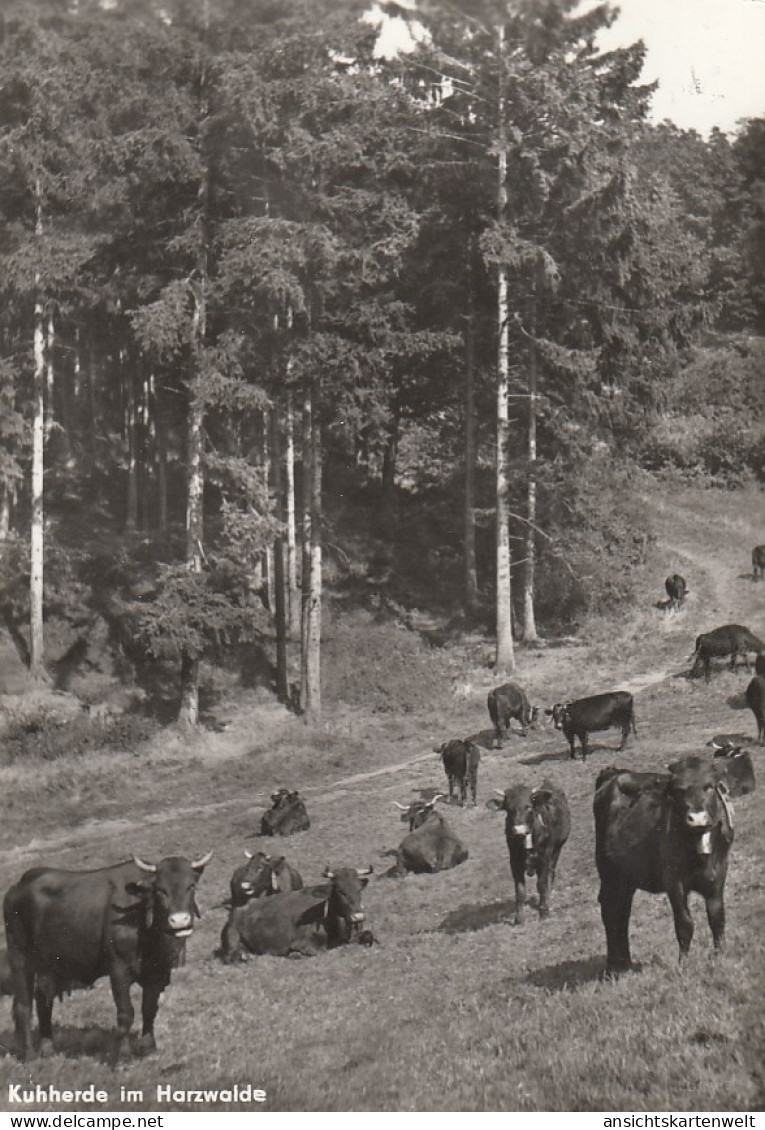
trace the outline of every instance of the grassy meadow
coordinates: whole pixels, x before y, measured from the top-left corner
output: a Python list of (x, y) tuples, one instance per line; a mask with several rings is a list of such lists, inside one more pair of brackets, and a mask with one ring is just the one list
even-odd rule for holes
[[(632, 953), (640, 969), (614, 982), (603, 980), (605, 941), (597, 900), (592, 800), (595, 777), (608, 764), (655, 770), (685, 753), (699, 752), (713, 733), (746, 734), (760, 778), (764, 754), (754, 745), (755, 721), (742, 702), (747, 674), (716, 670), (709, 685), (685, 677), (697, 633), (733, 621), (765, 634), (765, 586), (750, 579), (750, 547), (763, 541), (761, 492), (698, 492), (682, 489), (651, 498), (657, 544), (636, 605), (617, 618), (595, 620), (575, 643), (520, 650), (516, 676), (534, 702), (547, 707), (561, 697), (624, 688), (635, 693), (638, 736), (618, 755), (619, 731), (593, 736), (591, 758), (571, 762), (564, 737), (545, 725), (493, 752), (485, 696), (495, 681), (487, 665), (491, 642), (473, 639), (437, 650), (416, 639), (388, 652), (391, 667), (403, 656), (405, 681), (422, 692), (415, 709), (382, 708), (378, 672), (368, 673), (377, 708), (356, 701), (328, 707), (324, 727), (312, 731), (265, 695), (239, 691), (228, 704), (229, 729), (189, 741), (165, 731), (137, 753), (3, 766), (0, 884), (4, 890), (30, 866), (99, 867), (136, 852), (145, 857), (216, 850), (199, 887), (202, 918), (159, 1009), (156, 1056), (123, 1062), (115, 1072), (105, 1063), (115, 1009), (105, 979), (54, 1006), (55, 1057), (23, 1065), (9, 1053), (14, 1039), (9, 997), (0, 1001), (0, 1108), (7, 1109), (8, 1084), (104, 1088), (110, 1097), (105, 1109), (229, 1109), (225, 1103), (156, 1103), (156, 1086), (182, 1090), (250, 1083), (268, 1092), (263, 1111), (451, 1111), (759, 1110), (765, 1098), (765, 929), (763, 793), (738, 799), (727, 889), (727, 954), (714, 958), (702, 900), (692, 895), (696, 932), (689, 960), (681, 968), (667, 897), (637, 893), (632, 918)], [(231, 968), (212, 957), (226, 916), (219, 904), (245, 847), (283, 853), (314, 883), (325, 865), (374, 865), (364, 902), (378, 946), (344, 948), (302, 960), (261, 957)], [(572, 835), (562, 853), (550, 919), (539, 921), (533, 904), (524, 927), (511, 927), (514, 905), (502, 816), (485, 809), (492, 789), (546, 778), (564, 788), (572, 811)], [(406, 831), (394, 806), (446, 784), (434, 744), (470, 734), (486, 746), (479, 775), (479, 804), (447, 813), (471, 854), (460, 868), (433, 876), (388, 877), (389, 855)], [(312, 820), (311, 831), (279, 842), (254, 838), (270, 792), (282, 783), (303, 790)], [(357, 643), (356, 691), (374, 635), (392, 639), (394, 632), (359, 616), (335, 643), (347, 658), (326, 673), (330, 684)], [(658, 609), (666, 573), (683, 572), (691, 589), (685, 610), (671, 615)], [(143, 1102), (121, 1102), (120, 1088), (143, 1091)]]

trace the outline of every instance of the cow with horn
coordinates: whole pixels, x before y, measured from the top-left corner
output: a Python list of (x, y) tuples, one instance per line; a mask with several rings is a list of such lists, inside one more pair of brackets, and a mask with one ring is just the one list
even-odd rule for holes
[(468, 853), (446, 819), (435, 807), (444, 794), (438, 794), (428, 801), (416, 801), (408, 805), (392, 802), (402, 812), (401, 820), (409, 824), (409, 833), (401, 842), (396, 852), (396, 874), (403, 875), (410, 871), (417, 873), (430, 873), (453, 868), (468, 859)]

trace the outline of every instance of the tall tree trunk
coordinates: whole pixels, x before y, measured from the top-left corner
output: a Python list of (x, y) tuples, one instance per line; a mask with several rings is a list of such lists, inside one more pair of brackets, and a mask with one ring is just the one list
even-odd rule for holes
[(313, 722), (321, 718), (321, 667), (320, 663), (322, 583), (322, 441), (318, 405), (314, 394), (312, 402), (311, 451), (311, 506), (310, 539), (311, 564), (310, 569), (310, 586), (307, 618), (306, 693), (306, 714)]
[(160, 532), (165, 533), (168, 528), (167, 481), (167, 440), (164, 416), (156, 399), (156, 389), (153, 419), (156, 432), (156, 468), (157, 484), (158, 528)]
[[(276, 689), (279, 700), (284, 703), (290, 702), (289, 688), (287, 645), (287, 606), (286, 531), (277, 536), (273, 549), (274, 575), (274, 614), (276, 637)], [(282, 522), (284, 515), (284, 494), (281, 440), (281, 422), (277, 401), (271, 414), (271, 438), (273, 486), (277, 518)]]
[[(36, 682), (45, 681), (43, 612), (44, 550), (44, 512), (43, 507), (45, 422), (45, 337), (44, 310), (39, 273), (35, 275), (34, 333), (33, 419), (32, 438), (30, 570), (30, 676)], [(35, 232), (40, 243), (43, 229), (39, 184), (36, 188), (37, 208)]]
[[(265, 407), (262, 413), (262, 452), (263, 478), (266, 495), (269, 496), (272, 489), (272, 474), (270, 438), (272, 409)], [(273, 543), (269, 541), (264, 552), (265, 591), (268, 610), (273, 616), (275, 608), (275, 570), (274, 547)]]
[(529, 331), (532, 336), (529, 342), (529, 403), (528, 436), (527, 527), (526, 536), (523, 599), (523, 622), (522, 637), (525, 642), (533, 643), (538, 640), (534, 607), (536, 551), (535, 535), (537, 494), (537, 405), (538, 361), (536, 344), (537, 284), (537, 272), (535, 266), (530, 307), (530, 322)]
[[(496, 492), (496, 648), (495, 669), (496, 673), (511, 673), (515, 667), (512, 627), (511, 564), (509, 530), (509, 422), (508, 399), (509, 377), (509, 317), (507, 267), (501, 262), (497, 267), (498, 319)], [(497, 29), (499, 77), (498, 189), (497, 194), (497, 213), (500, 223), (505, 219), (507, 207), (506, 167), (507, 163), (505, 115), (504, 44), (504, 27), (500, 25)]]
[(44, 424), (44, 436), (46, 444), (49, 443), (53, 428), (55, 416), (55, 403), (54, 399), (55, 387), (55, 343), (56, 339), (53, 309), (52, 304), (49, 308), (46, 325), (45, 356), (46, 360)]
[(300, 634), (300, 599), (297, 584), (297, 549), (296, 526), (295, 474), (294, 411), (292, 393), (287, 391), (285, 425), (286, 457), (286, 523), (288, 610), (289, 631), (292, 639), (298, 639)]
[(464, 560), (465, 606), (468, 612), (474, 614), (478, 608), (476, 553), (475, 499), (476, 487), (475, 472), (476, 450), (475, 379), (475, 307), (472, 266), (473, 248), (471, 239), (469, 250), (468, 277), (468, 311), (464, 334), (465, 356), (465, 498), (464, 521)]
[(301, 711), (306, 714), (308, 695), (308, 671), (307, 667), (309, 647), (308, 639), (309, 613), (311, 594), (311, 513), (312, 487), (312, 398), (310, 385), (304, 389), (302, 412), (302, 554), (301, 583), (301, 690), (300, 695)]
[(132, 371), (127, 372), (125, 347), (119, 347), (119, 368), (124, 390), (125, 404), (125, 424), (128, 472), (127, 485), (126, 529), (131, 532), (136, 530), (138, 525), (138, 495), (137, 412), (134, 381), (134, 375)]

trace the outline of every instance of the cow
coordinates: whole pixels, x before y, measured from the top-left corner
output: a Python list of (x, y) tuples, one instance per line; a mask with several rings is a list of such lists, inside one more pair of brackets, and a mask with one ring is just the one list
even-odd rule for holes
[(758, 741), (759, 745), (765, 745), (765, 675), (755, 675), (748, 685), (745, 692), (747, 704), (754, 714), (758, 729)]
[(428, 802), (416, 801), (409, 805), (394, 803), (402, 812), (401, 821), (409, 823), (410, 832), (401, 842), (396, 852), (396, 874), (401, 876), (410, 871), (416, 873), (432, 873), (453, 868), (468, 859), (468, 853), (445, 818), (434, 809), (441, 793)]
[(665, 579), (665, 587), (669, 600), (669, 610), (679, 610), (682, 606), (688, 591), (687, 585), (685, 579), (680, 575), (675, 573)]
[(728, 741), (720, 743), (714, 738), (706, 745), (714, 750), (713, 756), (716, 762), (724, 772), (724, 779), (732, 798), (747, 794), (756, 791), (756, 782), (754, 768), (750, 753), (734, 742)]
[(493, 748), (502, 748), (502, 739), (509, 734), (509, 726), (511, 719), (516, 718), (521, 727), (521, 735), (526, 736), (527, 728), (535, 723), (540, 708), (531, 705), (523, 689), (517, 683), (511, 682), (490, 690), (487, 701), (488, 709), (495, 732)]
[(13, 1014), (21, 1059), (33, 1058), (32, 1001), (36, 1001), (41, 1055), (52, 1054), (52, 1013), (54, 997), (75, 988), (88, 986), (108, 975), (118, 1015), (111, 1060), (116, 1064), (135, 1017), (129, 994), (132, 982), (142, 985), (142, 1033), (138, 1049), (144, 1053), (155, 1050), (154, 1024), (161, 994), (170, 982), (172, 969), (184, 961), (186, 938), (192, 934), (195, 916), (200, 917), (194, 891), (212, 852), (193, 861), (181, 856), (170, 856), (155, 864), (138, 858), (94, 871), (72, 871), (42, 867), (27, 871), (5, 896), (3, 907), (9, 960), (13, 983)]
[(754, 580), (760, 580), (765, 573), (765, 545), (759, 545), (752, 549), (752, 568)]
[(469, 784), (474, 806), (476, 802), (478, 768), (480, 761), (480, 748), (475, 744), (466, 740), (456, 739), (445, 743), (433, 750), (441, 756), (448, 780), (449, 788), (449, 799), (451, 804), (457, 785), (460, 790), (460, 805), (464, 807), (467, 799), (467, 790)]
[(585, 761), (588, 753), (588, 733), (596, 731), (601, 731), (620, 726), (622, 733), (622, 740), (619, 750), (624, 750), (630, 729), (637, 736), (634, 714), (634, 698), (629, 692), (619, 691), (605, 693), (573, 701), (558, 703), (544, 713), (552, 717), (556, 729), (562, 730), (569, 743), (571, 759), (575, 759), (575, 737), (579, 738), (582, 750), (582, 757)]
[(735, 624), (728, 624), (698, 636), (696, 640), (693, 667), (691, 673), (695, 678), (703, 668), (706, 682), (710, 681), (710, 662), (712, 658), (724, 658), (730, 655), (730, 670), (735, 671), (737, 655), (743, 656), (747, 671), (751, 672), (748, 655), (752, 652), (762, 652), (765, 648), (765, 644), (746, 627)]
[(693, 890), (704, 897), (715, 950), (724, 949), (724, 890), (729, 850), (733, 840), (733, 815), (724, 778), (726, 768), (708, 757), (688, 756), (668, 767), (669, 773), (636, 773), (615, 768), (606, 769), (597, 777), (594, 801), (596, 863), (600, 879), (599, 899), (607, 944), (607, 973), (617, 974), (630, 968), (629, 923), (634, 892), (639, 889), (654, 893), (666, 892), (671, 905), (681, 960), (689, 953), (694, 927), (688, 908), (688, 893)]
[(282, 788), (271, 795), (272, 808), (264, 813), (261, 820), (261, 836), (289, 835), (310, 829), (310, 820), (304, 803), (298, 792)]
[(362, 891), (373, 868), (359, 869), (352, 868), (326, 869), (323, 874), (330, 882), (312, 887), (278, 893), (268, 898), (248, 901), (245, 906), (232, 908), (221, 936), (221, 946), (217, 953), (226, 963), (244, 959), (248, 954), (286, 956), (293, 954), (311, 956), (318, 951), (320, 939), (316, 928), (323, 928), (328, 949), (354, 941), (368, 944), (372, 938), (370, 931), (363, 929), (365, 914), (362, 902)]
[(569, 836), (571, 827), (569, 807), (564, 792), (545, 780), (538, 789), (519, 784), (503, 791), (494, 790), (502, 800), (490, 801), (488, 806), (506, 813), (505, 833), (514, 883), (516, 901), (514, 925), (523, 925), (526, 899), (525, 877), (537, 874), (540, 919), (549, 916), (549, 902), (554, 884), (557, 864), (560, 853)]
[(262, 852), (250, 853), (245, 849), (246, 863), (239, 866), (234, 872), (230, 881), (231, 906), (242, 906), (251, 899), (283, 891), (298, 889), (303, 887), (303, 881), (299, 872), (287, 862), (283, 856), (276, 860)]

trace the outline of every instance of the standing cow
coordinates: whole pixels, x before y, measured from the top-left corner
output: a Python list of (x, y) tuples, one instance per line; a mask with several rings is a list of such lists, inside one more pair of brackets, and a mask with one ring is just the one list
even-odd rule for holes
[(761, 675), (755, 675), (747, 686), (746, 693), (746, 700), (756, 719), (758, 730), (758, 741), (760, 745), (765, 745), (765, 677)]
[(703, 669), (706, 682), (710, 681), (710, 664), (712, 658), (724, 658), (730, 656), (730, 670), (735, 671), (737, 656), (742, 656), (748, 671), (751, 672), (749, 654), (765, 651), (765, 644), (745, 626), (734, 624), (728, 624), (698, 636), (695, 643), (694, 663), (691, 674), (696, 677)]
[(624, 749), (630, 729), (637, 736), (634, 714), (634, 700), (632, 694), (621, 691), (605, 693), (573, 701), (557, 703), (545, 713), (552, 716), (555, 727), (563, 732), (569, 742), (571, 759), (575, 758), (575, 738), (579, 738), (582, 750), (582, 757), (585, 761), (588, 753), (588, 734), (616, 727), (622, 728), (622, 740), (619, 750)]
[(675, 573), (665, 579), (665, 588), (669, 598), (669, 611), (679, 610), (682, 607), (688, 591), (687, 585), (685, 579), (680, 575)]
[(752, 567), (754, 580), (760, 580), (765, 574), (765, 545), (759, 545), (752, 550)]
[(694, 929), (688, 906), (688, 893), (693, 890), (704, 897), (715, 949), (723, 949), (725, 920), (723, 897), (729, 850), (733, 840), (733, 815), (724, 778), (725, 767), (708, 758), (688, 757), (669, 766), (669, 773), (635, 773), (609, 767), (597, 777), (594, 805), (597, 867), (600, 879), (599, 901), (606, 935), (608, 972), (615, 973), (630, 969), (629, 924), (634, 893), (639, 889), (654, 893), (666, 892), (672, 908), (681, 959), (689, 952)]
[(521, 735), (526, 736), (527, 728), (535, 722), (538, 714), (538, 707), (531, 706), (523, 689), (517, 683), (511, 682), (495, 688), (489, 692), (487, 702), (490, 718), (495, 729), (494, 748), (502, 748), (502, 739), (509, 734), (509, 724), (512, 719), (517, 719), (521, 727)]
[(525, 877), (536, 874), (539, 899), (539, 916), (543, 918), (549, 916), (549, 902), (554, 884), (557, 864), (560, 853), (570, 834), (570, 815), (569, 808), (564, 792), (545, 780), (539, 788), (532, 789), (524, 785), (516, 785), (504, 791), (495, 790), (502, 799), (489, 802), (489, 807), (506, 812), (505, 832), (516, 895), (515, 925), (523, 924), (526, 899)]
[(474, 742), (456, 739), (445, 743), (433, 750), (441, 757), (448, 780), (450, 804), (458, 785), (460, 792), (460, 804), (463, 808), (467, 799), (467, 790), (469, 784), (474, 805), (477, 805), (477, 778), (480, 761), (480, 749)]
[(168, 857), (155, 864), (137, 858), (96, 871), (69, 871), (43, 867), (30, 870), (8, 891), (3, 904), (8, 953), (13, 985), (13, 1016), (22, 1059), (33, 1058), (32, 1003), (34, 998), (38, 1017), (41, 1055), (52, 1054), (52, 1010), (55, 997), (108, 976), (117, 1011), (117, 1026), (111, 1060), (116, 1062), (133, 1023), (134, 1011), (130, 998), (130, 984), (139, 983), (143, 989), (141, 1052), (155, 1049), (154, 1024), (161, 994), (170, 982), (172, 969), (184, 960), (186, 938), (192, 933), (195, 916), (199, 917), (195, 896), (197, 884), (212, 852), (194, 861), (181, 857)]

